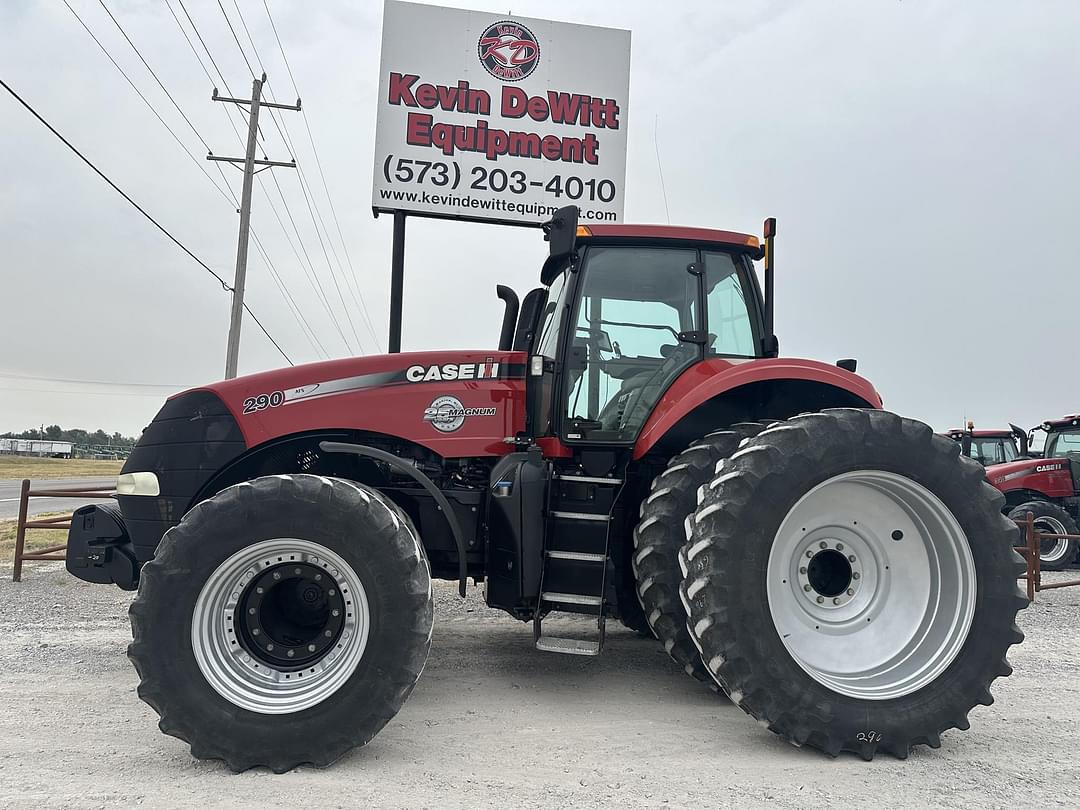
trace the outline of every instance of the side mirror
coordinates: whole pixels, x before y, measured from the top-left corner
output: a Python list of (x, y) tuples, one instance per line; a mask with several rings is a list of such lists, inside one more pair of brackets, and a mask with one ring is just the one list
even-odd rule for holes
[(541, 273), (541, 282), (546, 286), (551, 284), (566, 267), (574, 254), (576, 243), (578, 215), (578, 206), (567, 206), (557, 210), (553, 218), (542, 225), (546, 239), (549, 243), (549, 256), (543, 266)]
[(596, 342), (597, 348), (601, 351), (608, 353), (613, 353), (615, 350), (608, 332), (600, 330), (597, 335)]

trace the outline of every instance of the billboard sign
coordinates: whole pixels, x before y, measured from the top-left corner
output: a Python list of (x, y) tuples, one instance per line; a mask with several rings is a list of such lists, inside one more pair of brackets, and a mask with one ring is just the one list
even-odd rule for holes
[(535, 224), (548, 219), (555, 209), (569, 204), (581, 207), (581, 221), (619, 222), (623, 218), (630, 49), (630, 31), (387, 0), (384, 11), (380, 84), (376, 128), (372, 207), (376, 212), (400, 210), (423, 215), (515, 224)]

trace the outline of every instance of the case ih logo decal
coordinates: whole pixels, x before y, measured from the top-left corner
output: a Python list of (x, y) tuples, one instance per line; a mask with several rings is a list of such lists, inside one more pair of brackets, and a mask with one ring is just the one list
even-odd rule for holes
[(436, 398), (424, 412), (424, 421), (430, 422), (435, 429), (444, 433), (448, 433), (456, 431), (464, 424), (466, 417), (481, 416), (493, 416), (497, 414), (497, 409), (493, 407), (466, 408), (458, 398), (447, 395)]
[(516, 22), (505, 20), (490, 25), (481, 36), (478, 45), (478, 58), (488, 72), (497, 79), (504, 81), (518, 81), (533, 73), (539, 62), (540, 48), (537, 39), (529, 29)]
[(1035, 472), (1044, 472), (1064, 469), (1065, 465), (1060, 463), (1056, 464), (1049, 464), (1039, 465), (1035, 467)]
[(490, 359), (483, 363), (448, 364), (427, 366), (421, 365), (414, 365), (409, 367), (406, 372), (406, 379), (410, 382), (423, 382), (456, 380), (493, 379), (499, 377), (499, 364)]

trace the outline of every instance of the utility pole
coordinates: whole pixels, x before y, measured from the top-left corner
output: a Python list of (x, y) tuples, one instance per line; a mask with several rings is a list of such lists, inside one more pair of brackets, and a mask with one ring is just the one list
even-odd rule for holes
[[(295, 160), (285, 161), (270, 161), (265, 156), (260, 160), (255, 157), (259, 129), (258, 124), (259, 111), (261, 107), (275, 108), (299, 112), (301, 105), (299, 98), (294, 106), (261, 101), (262, 88), (267, 79), (264, 72), (261, 77), (253, 80), (252, 96), (250, 100), (219, 96), (217, 88), (213, 90), (212, 100), (249, 106), (249, 126), (245, 158), (218, 157), (211, 153), (207, 156), (207, 160), (243, 164), (243, 177), (239, 232), (225, 370), (225, 379), (236, 378), (244, 299), (250, 220), (251, 196), (254, 175), (260, 171), (277, 166), (295, 168)], [(263, 167), (256, 171), (255, 166)]]

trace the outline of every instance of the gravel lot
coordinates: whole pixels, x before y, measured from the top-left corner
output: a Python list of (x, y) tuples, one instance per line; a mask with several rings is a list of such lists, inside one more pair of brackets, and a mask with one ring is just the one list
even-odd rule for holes
[(123, 654), (130, 635), (125, 611), (131, 596), (109, 587), (81, 584), (50, 564), (30, 564), (22, 584), (0, 583), (0, 807), (212, 806), (247, 807), (637, 807), (864, 807), (915, 806), (975, 808), (1076, 806), (1080, 777), (1072, 756), (1080, 754), (1080, 588), (1046, 592), (1020, 618), (1028, 640), (1011, 656), (1016, 673), (995, 686), (996, 704), (973, 710), (971, 732), (949, 732), (938, 752), (920, 748), (905, 762), (883, 757), (869, 764), (848, 755), (835, 760), (782, 743), (727, 702), (689, 679), (653, 643), (613, 627), (605, 653), (598, 660), (545, 654), (532, 650), (529, 628), (483, 607), (474, 591), (463, 604), (449, 584), (439, 583), (435, 639), (426, 672), (403, 710), (371, 743), (325, 771), (303, 768), (282, 776), (257, 771), (235, 776), (219, 764), (193, 761), (183, 743), (158, 733), (155, 713), (135, 697), (135, 673)]

